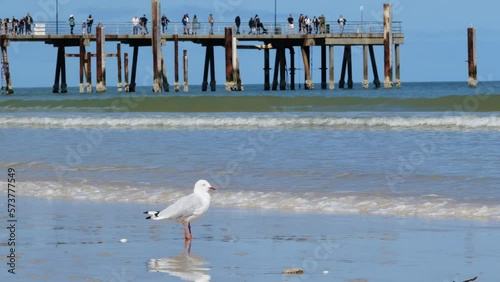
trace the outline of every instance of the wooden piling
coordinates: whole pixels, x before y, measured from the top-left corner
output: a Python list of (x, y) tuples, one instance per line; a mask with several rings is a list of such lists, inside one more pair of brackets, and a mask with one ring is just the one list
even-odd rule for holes
[(97, 66), (96, 75), (96, 93), (106, 93), (105, 70), (105, 52), (104, 48), (105, 42), (105, 35), (104, 28), (101, 24), (96, 27), (96, 68)]
[(129, 69), (128, 65), (129, 61), (128, 53), (124, 53), (124, 92), (128, 92), (130, 91), (129, 86)]
[(383, 23), (384, 29), (384, 88), (388, 89), (393, 87), (393, 83), (392, 80), (393, 76), (392, 53), (392, 45), (393, 41), (392, 32), (392, 4), (384, 4), (384, 25)]
[(178, 52), (178, 35), (174, 35), (174, 91), (177, 92), (178, 92), (180, 88), (179, 79), (179, 71)]
[(184, 75), (183, 73), (184, 82), (183, 86), (184, 92), (187, 92), (188, 90), (188, 61), (187, 50), (183, 50), (183, 67)]
[(233, 73), (233, 84), (234, 86), (232, 90), (235, 91), (241, 91), (243, 90), (243, 86), (241, 80), (241, 75), (239, 65), (239, 58), (237, 54), (237, 51), (238, 41), (236, 37), (232, 37), (232, 53)]
[(162, 88), (161, 80), (162, 76), (161, 67), (161, 58), (160, 54), (162, 49), (161, 46), (161, 36), (160, 13), (161, 9), (160, 8), (160, 2), (156, 0), (152, 0), (152, 18), (151, 22), (152, 26), (151, 36), (152, 40), (153, 64), (153, 92), (161, 92)]
[(169, 92), (169, 85), (167, 77), (167, 72), (164, 60), (164, 57), (163, 52), (160, 53), (161, 57), (161, 65), (162, 77), (163, 91), (165, 92)]
[(363, 45), (363, 75), (362, 86), (365, 90), (366, 89), (369, 87), (368, 76), (368, 47), (367, 45)]
[(376, 89), (380, 87), (380, 82), (377, 69), (376, 60), (374, 53), (373, 45), (369, 45), (369, 51), (371, 62), (373, 75), (374, 77), (373, 83)]
[(61, 63), (60, 67), (61, 75), (61, 93), (67, 93), (67, 89), (66, 74), (65, 54), (65, 48), (66, 47), (62, 46), (58, 48), (61, 48)]
[(8, 56), (7, 47), (10, 43), (6, 40), (1, 40), (1, 46), (2, 56), (3, 66), (0, 66), (1, 67), (2, 67), (4, 71), (4, 75), (6, 83), (5, 90), (6, 90), (6, 94), (12, 94), (14, 93), (12, 85), (12, 80), (11, 80), (9, 63)]
[(278, 78), (280, 66), (280, 54), (282, 49), (281, 48), (277, 48), (276, 50), (275, 59), (274, 70), (272, 86), (272, 90), (274, 91), (278, 89)]
[(334, 89), (334, 47), (335, 46), (331, 45), (329, 47), (329, 89), (332, 90)]
[(121, 54), (121, 44), (119, 43), (117, 43), (117, 55), (116, 53), (117, 59), (117, 90), (118, 92), (122, 92), (122, 73)]
[(59, 45), (57, 52), (56, 67), (55, 72), (55, 76), (52, 93), (59, 93), (59, 87), (60, 75), (60, 71), (61, 65), (60, 67), (61, 61), (61, 48)]
[(269, 54), (270, 52), (268, 48), (264, 49), (264, 90), (268, 91), (269, 89), (270, 91), (270, 64), (269, 60), (270, 58)]
[(303, 59), (305, 76), (305, 89), (310, 90), (314, 89), (314, 85), (313, 81), (311, 77), (310, 66), (310, 47), (308, 46), (301, 46), (302, 55)]
[(202, 91), (207, 91), (208, 81), (209, 62), (210, 61), (209, 52), (209, 48), (210, 47), (206, 46), (205, 55), (205, 59), (203, 76), (202, 85)]
[(477, 87), (478, 85), (477, 75), (476, 54), (476, 41), (475, 28), (470, 26), (467, 30), (468, 53), (468, 86), (471, 87)]
[(86, 52), (85, 51), (84, 39), (82, 35), (80, 38), (79, 53), (79, 91), (80, 93), (84, 93), (84, 84), (85, 56)]
[(321, 85), (321, 89), (325, 89), (327, 88), (326, 79), (326, 69), (327, 71), (326, 64), (326, 45), (321, 45)]
[(400, 88), (401, 84), (400, 77), (400, 48), (399, 44), (396, 44), (394, 45), (395, 49), (395, 86), (396, 88)]
[(295, 54), (293, 46), (291, 47), (290, 48), (290, 90), (295, 90)]
[(225, 59), (225, 74), (226, 81), (225, 85), (226, 91), (232, 91), (234, 87), (233, 78), (233, 60), (232, 39), (232, 28), (225, 27), (224, 31), (225, 37), (224, 37)]
[(136, 44), (136, 46), (134, 46), (133, 50), (132, 67), (130, 84), (129, 89), (130, 92), (135, 92), (136, 84), (136, 76), (137, 66), (138, 52), (139, 48)]
[(280, 90), (286, 90), (286, 61), (285, 48), (280, 48), (281, 50), (279, 58), (280, 60)]
[(348, 76), (347, 80), (348, 88), (351, 89), (353, 88), (352, 69), (352, 57), (351, 46), (349, 45), (346, 46), (347, 50), (347, 66)]
[(93, 91), (91, 75), (92, 71), (91, 72), (92, 66), (91, 68), (92, 62), (91, 57), (92, 57), (90, 52), (87, 52), (85, 58), (85, 65), (86, 79), (87, 93), (92, 93)]
[(347, 50), (347, 46), (344, 46), (343, 60), (342, 61), (341, 74), (339, 82), (339, 88), (343, 89), (345, 85), (345, 77), (347, 65), (347, 55), (348, 57)]
[(210, 62), (210, 75), (211, 79), (210, 84), (211, 91), (216, 91), (216, 87), (215, 72), (215, 65), (214, 52), (213, 45), (210, 45), (210, 57), (211, 55)]

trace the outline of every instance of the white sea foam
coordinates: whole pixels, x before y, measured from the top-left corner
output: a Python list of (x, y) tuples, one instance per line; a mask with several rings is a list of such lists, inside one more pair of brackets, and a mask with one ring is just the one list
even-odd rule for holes
[[(271, 191), (267, 192), (259, 191), (237, 191), (226, 189), (228, 190), (219, 190), (213, 194), (212, 201), (213, 206), (241, 208), (286, 210), (301, 212), (313, 212), (337, 214), (360, 214), (394, 216), (410, 216), (430, 218), (444, 218), (500, 221), (500, 204), (475, 202), (476, 203), (459, 202), (453, 199), (427, 195), (420, 197), (398, 196), (390, 194), (384, 196), (350, 193), (319, 192), (309, 193), (295, 193)], [(144, 203), (163, 206), (171, 203), (176, 199), (190, 193), (190, 189), (184, 189), (149, 187), (141, 187), (120, 184), (106, 185), (77, 184), (54, 182), (24, 182), (22, 189), (18, 190), (18, 195), (41, 197), (117, 202)]]
[(409, 129), (448, 130), (500, 130), (500, 116), (468, 115), (430, 116), (415, 115), (411, 116), (366, 116), (352, 117), (319, 115), (321, 116), (295, 116), (286, 114), (276, 115), (219, 116), (215, 115), (177, 116), (170, 115), (166, 116), (99, 116), (83, 117), (79, 116), (69, 117), (65, 116), (45, 117), (0, 116), (0, 128), (90, 128), (113, 129), (219, 129), (242, 129), (265, 128), (273, 129), (304, 128), (336, 129), (351, 128), (388, 129), (400, 130)]

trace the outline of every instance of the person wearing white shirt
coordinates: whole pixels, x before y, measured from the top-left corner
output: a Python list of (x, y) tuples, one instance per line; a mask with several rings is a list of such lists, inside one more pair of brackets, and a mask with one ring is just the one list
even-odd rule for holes
[(138, 34), (139, 30), (139, 18), (136, 16), (134, 16), (132, 20), (133, 28), (133, 34), (136, 35)]

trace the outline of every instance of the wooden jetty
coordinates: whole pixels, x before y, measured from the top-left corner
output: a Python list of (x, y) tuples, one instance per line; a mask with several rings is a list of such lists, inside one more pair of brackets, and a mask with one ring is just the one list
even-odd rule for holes
[[(360, 22), (347, 26), (343, 33), (330, 32), (330, 26), (337, 23), (326, 24), (326, 33), (299, 34), (287, 33), (283, 28), (273, 27), (273, 33), (249, 34), (236, 34), (232, 23), (223, 23), (223, 32), (196, 34), (162, 34), (160, 22), (160, 1), (152, 1), (151, 34), (130, 34), (129, 26), (126, 33), (108, 33), (115, 28), (107, 28), (107, 23), (98, 23), (95, 34), (68, 35), (49, 34), (42, 35), (36, 34), (24, 35), (0, 34), (0, 41), (3, 75), (5, 79), (5, 88), (9, 94), (13, 93), (12, 80), (10, 75), (7, 51), (10, 42), (42, 42), (58, 48), (53, 93), (67, 92), (65, 57), (76, 57), (80, 59), (79, 69), (80, 85), (80, 92), (93, 92), (91, 76), (91, 60), (94, 56), (97, 62), (96, 77), (96, 92), (101, 93), (106, 92), (106, 57), (116, 57), (118, 66), (118, 91), (135, 92), (139, 47), (151, 47), (153, 52), (153, 75), (152, 88), (154, 92), (170, 91), (162, 48), (167, 44), (174, 44), (174, 90), (179, 92), (178, 42), (191, 42), (205, 47), (205, 57), (202, 82), (202, 90), (207, 91), (209, 85), (212, 92), (216, 89), (214, 47), (225, 47), (225, 57), (226, 89), (233, 91), (243, 90), (237, 49), (252, 49), (264, 51), (264, 90), (286, 90), (286, 54), (288, 49), (290, 64), (290, 90), (295, 89), (295, 47), (300, 48), (303, 64), (305, 89), (313, 89), (314, 85), (311, 74), (311, 48), (317, 47), (321, 48), (321, 89), (334, 89), (334, 46), (344, 47), (341, 72), (338, 84), (339, 88), (345, 88), (345, 78), (347, 73), (347, 87), (352, 89), (352, 46), (363, 46), (363, 87), (368, 89), (368, 57), (370, 57), (375, 87), (380, 87), (374, 51), (374, 46), (384, 46), (384, 88), (400, 87), (400, 50), (399, 45), (404, 43), (404, 35), (401, 30), (401, 22), (392, 22), (392, 4), (384, 4), (384, 21), (379, 23), (367, 22)], [(129, 53), (121, 54), (121, 44), (128, 44), (133, 50), (131, 72), (129, 81)], [(187, 51), (183, 50), (184, 90), (188, 89)], [(274, 74), (272, 84), (270, 80), (270, 49), (275, 49)], [(104, 49), (105, 42), (117, 42), (116, 53), (106, 53)], [(74, 54), (65, 53), (65, 47), (79, 47), (79, 53)], [(91, 43), (95, 43), (95, 53), (86, 52)], [(122, 85), (122, 56), (124, 61), (124, 82)], [(393, 69), (395, 69), (395, 79), (393, 82)], [(210, 73), (210, 83), (207, 81)]]

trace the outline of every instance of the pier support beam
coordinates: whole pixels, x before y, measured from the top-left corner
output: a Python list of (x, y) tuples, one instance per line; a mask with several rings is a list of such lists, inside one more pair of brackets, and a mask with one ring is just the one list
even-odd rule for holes
[(92, 63), (91, 57), (92, 57), (90, 52), (87, 52), (85, 58), (85, 64), (86, 82), (87, 93), (91, 93), (93, 92), (91, 75)]
[(207, 91), (208, 83), (208, 73), (210, 68), (210, 75), (211, 79), (210, 84), (211, 91), (215, 91), (216, 89), (215, 74), (214, 51), (213, 45), (207, 45), (206, 48), (205, 60), (202, 87), (202, 91)]
[(380, 82), (377, 69), (376, 60), (374, 53), (373, 45), (369, 45), (369, 52), (371, 61), (372, 69), (373, 74), (374, 78), (373, 82), (375, 87), (378, 88), (380, 87)]
[(392, 4), (384, 4), (384, 63), (384, 88), (389, 89), (393, 87), (393, 74), (392, 53), (393, 38), (392, 35)]
[(183, 71), (184, 71), (183, 75), (184, 81), (183, 86), (184, 92), (187, 92), (188, 90), (188, 61), (187, 50), (183, 50)]
[(363, 45), (363, 75), (362, 86), (365, 90), (366, 89), (369, 87), (368, 76), (368, 47), (367, 45)]
[(339, 81), (339, 88), (343, 89), (345, 85), (345, 78), (346, 70), (347, 66), (348, 56), (347, 46), (344, 46), (344, 51), (342, 63), (340, 80)]
[(79, 91), (80, 93), (84, 93), (84, 85), (85, 67), (85, 53), (86, 55), (83, 35), (81, 38), (80, 36), (79, 55)]
[(66, 93), (67, 91), (65, 67), (65, 47), (63, 46), (58, 46), (56, 65), (55, 79), (53, 87), (53, 93), (59, 93), (59, 82), (61, 79), (61, 93)]
[(476, 35), (475, 28), (470, 26), (467, 30), (468, 52), (468, 86), (471, 87), (477, 87), (478, 85), (477, 75), (476, 54)]
[(295, 90), (295, 54), (293, 46), (291, 47), (290, 48), (290, 90)]
[(326, 79), (326, 69), (327, 71), (326, 64), (326, 45), (321, 45), (321, 89), (325, 89), (327, 88)]
[(162, 91), (162, 86), (161, 81), (162, 77), (161, 66), (161, 58), (160, 53), (162, 52), (161, 43), (161, 37), (160, 14), (160, 2), (156, 0), (151, 1), (152, 7), (152, 18), (151, 22), (152, 26), (152, 41), (153, 63), (153, 92), (157, 93)]
[(335, 46), (331, 45), (329, 47), (329, 89), (332, 90), (334, 89), (334, 47)]
[(270, 58), (269, 54), (270, 52), (268, 48), (264, 49), (264, 90), (268, 91), (269, 89), (270, 91), (270, 67), (269, 58)]
[(97, 78), (96, 79), (96, 93), (106, 93), (106, 83), (105, 79), (106, 75), (105, 66), (105, 52), (104, 48), (105, 42), (105, 32), (103, 26), (98, 25), (96, 28), (96, 58), (97, 64), (96, 62), (97, 67), (96, 74)]
[(396, 88), (400, 88), (401, 84), (400, 77), (400, 48), (399, 44), (395, 44), (395, 84)]
[(347, 60), (348, 65), (347, 66), (348, 76), (347, 80), (348, 88), (351, 89), (353, 88), (352, 70), (352, 57), (351, 46), (347, 44), (346, 48), (348, 56), (348, 62)]
[(280, 63), (280, 59), (279, 61), (280, 56), (281, 48), (277, 48), (276, 50), (275, 59), (274, 70), (272, 86), (272, 91), (277, 90), (278, 86), (278, 79)]
[(178, 35), (174, 35), (174, 91), (177, 92), (178, 92), (180, 88), (179, 79), (179, 71), (178, 52)]
[(224, 31), (225, 37), (224, 36), (225, 58), (225, 76), (226, 80), (225, 85), (226, 91), (230, 91), (234, 88), (233, 81), (233, 52), (232, 47), (233, 49), (232, 42), (232, 28), (225, 27)]
[(121, 44), (119, 43), (117, 43), (117, 90), (118, 92), (122, 92), (122, 72), (121, 55)]
[(164, 92), (169, 92), (169, 85), (167, 77), (167, 71), (165, 65), (163, 52), (160, 53), (161, 57), (161, 62), (162, 80), (163, 88)]
[(137, 63), (139, 47), (134, 45), (133, 50), (132, 67), (130, 84), (129, 88), (129, 92), (135, 92), (136, 83), (136, 79)]
[(3, 68), (6, 84), (5, 88), (6, 92), (6, 94), (13, 94), (14, 92), (12, 86), (12, 80), (11, 80), (9, 64), (8, 57), (7, 48), (8, 44), (6, 40), (2, 40), (1, 48), (2, 54), (2, 60), (3, 64), (1, 67)]
[(310, 64), (310, 47), (308, 46), (301, 46), (302, 55), (303, 59), (305, 76), (305, 88), (306, 90), (310, 90), (314, 89), (314, 85), (313, 81), (311, 77)]
[(124, 92), (128, 92), (130, 91), (129, 86), (129, 60), (128, 53), (124, 53)]
[(280, 81), (279, 86), (280, 84), (280, 90), (286, 90), (286, 59), (285, 48), (279, 48), (281, 49), (279, 58), (280, 68)]

